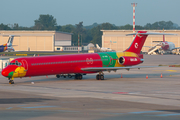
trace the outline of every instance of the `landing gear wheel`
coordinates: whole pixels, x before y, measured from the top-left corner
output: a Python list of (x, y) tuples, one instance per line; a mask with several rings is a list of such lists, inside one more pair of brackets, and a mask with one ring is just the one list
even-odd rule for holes
[(96, 75), (96, 79), (99, 80), (99, 75), (100, 74)]
[(60, 78), (60, 75), (56, 75), (57, 78)]
[(81, 80), (82, 79), (82, 75), (80, 74), (75, 74), (75, 79), (77, 80)]
[(99, 80), (104, 80), (104, 75), (98, 75), (100, 74), (96, 75), (96, 79)]
[(14, 81), (13, 80), (9, 80), (9, 84), (14, 84)]
[(104, 75), (102, 71), (100, 71), (99, 74), (96, 75), (96, 79), (99, 80), (104, 80)]
[(82, 80), (82, 76), (83, 75), (79, 74), (79, 80)]
[(72, 75), (68, 75), (69, 78), (72, 78)]
[(104, 80), (104, 75), (101, 75), (100, 78), (102, 80)]
[(74, 78), (76, 81), (77, 77), (77, 74), (75, 74)]

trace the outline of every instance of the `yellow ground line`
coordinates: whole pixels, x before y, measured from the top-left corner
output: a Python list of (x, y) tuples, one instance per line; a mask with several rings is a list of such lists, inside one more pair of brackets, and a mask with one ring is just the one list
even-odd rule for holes
[(168, 71), (173, 72), (177, 72), (177, 70), (165, 70)]
[(177, 72), (177, 70), (151, 70), (154, 71), (166, 71), (173, 72)]

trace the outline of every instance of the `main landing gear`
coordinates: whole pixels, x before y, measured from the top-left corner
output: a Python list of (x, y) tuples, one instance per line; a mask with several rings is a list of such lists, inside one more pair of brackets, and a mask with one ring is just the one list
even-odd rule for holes
[[(74, 79), (77, 80), (82, 80), (83, 76), (83, 75), (87, 75), (85, 74), (81, 74), (80, 73), (73, 75), (69, 74), (59, 75), (57, 74), (56, 76), (57, 78), (64, 77), (64, 78), (69, 77), (70, 78), (74, 76)], [(96, 79), (99, 80), (104, 80), (104, 73), (101, 71), (98, 72), (100, 73), (96, 75)]]
[(75, 80), (81, 80), (83, 77), (81, 74), (75, 74)]
[(66, 77), (71, 78), (74, 76), (75, 78), (75, 80), (81, 80), (83, 78), (82, 74), (78, 74), (72, 75), (73, 74), (68, 74), (58, 75), (57, 73), (56, 77), (59, 78), (61, 77), (66, 78)]
[(57, 74), (56, 77), (58, 78), (63, 77), (64, 78), (69, 77), (67, 78), (72, 78), (72, 75), (69, 74), (65, 75), (61, 75)]
[(104, 80), (104, 75), (102, 71), (100, 71), (99, 74), (96, 75), (96, 79), (99, 80)]

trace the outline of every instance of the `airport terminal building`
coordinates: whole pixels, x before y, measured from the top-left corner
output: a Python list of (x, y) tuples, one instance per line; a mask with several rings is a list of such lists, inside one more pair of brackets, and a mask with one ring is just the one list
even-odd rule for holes
[(72, 34), (70, 33), (55, 31), (0, 31), (0, 45), (7, 43), (8, 39), (8, 35), (15, 35), (13, 43), (13, 47), (15, 50), (16, 51), (47, 51), (51, 52), (55, 51), (55, 46), (71, 46), (71, 44)]
[[(130, 34), (134, 32), (131, 30), (100, 30), (103, 32), (102, 39), (102, 47), (109, 48), (110, 48), (116, 51), (123, 51), (128, 48), (131, 44), (133, 40), (133, 36), (126, 36), (126, 34)], [(165, 37), (165, 41), (172, 42), (175, 44), (175, 47), (180, 47), (180, 30), (164, 30), (164, 33), (169, 33), (178, 34), (176, 35), (166, 35)], [(151, 47), (156, 46), (154, 45), (158, 43), (153, 43), (153, 41), (163, 41), (163, 36), (161, 35), (149, 35), (146, 40), (144, 46), (151, 46)], [(149, 47), (143, 47), (142, 50), (142, 52), (147, 52), (149, 49)], [(146, 31), (153, 32), (163, 32), (163, 30), (148, 30)]]
[[(0, 45), (7, 43), (9, 35), (15, 35), (13, 43), (13, 48), (17, 51), (44, 51), (48, 52), (61, 51), (75, 51), (82, 50), (82, 48), (77, 46), (71, 46), (72, 37), (72, 33), (69, 33), (57, 31), (7, 31), (4, 30), (0, 31)], [(101, 30), (103, 34), (102, 35), (102, 47), (109, 48), (110, 48), (116, 51), (123, 51), (128, 48), (131, 44), (133, 40), (133, 36), (126, 36), (126, 34), (129, 34), (134, 32), (131, 30)], [(165, 40), (169, 42), (173, 42), (175, 45), (175, 47), (180, 47), (180, 30), (164, 30), (165, 33), (169, 33), (178, 34), (176, 35), (167, 35), (165, 36)], [(150, 49), (148, 48), (153, 46), (158, 43), (153, 43), (153, 41), (162, 41), (164, 36), (160, 35), (149, 35), (146, 40), (144, 46), (148, 46), (149, 47), (144, 47), (142, 48), (142, 52), (146, 52)], [(147, 31), (156, 32), (163, 32), (163, 30), (149, 30)]]

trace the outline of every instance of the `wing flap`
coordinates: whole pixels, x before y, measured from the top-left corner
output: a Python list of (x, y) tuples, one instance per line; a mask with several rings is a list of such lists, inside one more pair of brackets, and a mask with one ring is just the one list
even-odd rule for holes
[(171, 50), (180, 49), (180, 47), (176, 47)]

